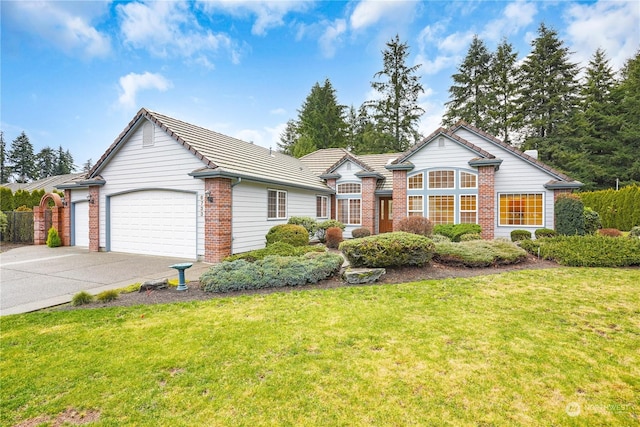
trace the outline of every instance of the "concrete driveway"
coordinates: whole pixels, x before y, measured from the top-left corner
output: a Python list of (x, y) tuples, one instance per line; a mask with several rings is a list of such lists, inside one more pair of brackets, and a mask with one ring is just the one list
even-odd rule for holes
[[(0, 254), (0, 315), (24, 313), (69, 302), (74, 294), (83, 290), (95, 295), (105, 290), (120, 288), (135, 283), (164, 278), (178, 279), (178, 271), (168, 267), (173, 264), (192, 261), (183, 259), (109, 252), (89, 252), (87, 248), (71, 247), (50, 248), (45, 245), (15, 248)], [(211, 265), (201, 262), (194, 262), (192, 267), (185, 271), (186, 281), (197, 280)]]

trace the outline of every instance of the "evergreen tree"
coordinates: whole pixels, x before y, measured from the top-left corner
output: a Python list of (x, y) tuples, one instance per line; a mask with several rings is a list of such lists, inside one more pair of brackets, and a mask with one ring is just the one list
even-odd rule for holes
[(294, 120), (289, 120), (286, 125), (285, 130), (281, 133), (280, 137), (280, 141), (278, 144), (279, 150), (285, 154), (292, 155), (293, 148), (298, 140), (300, 136), (298, 132), (297, 125)]
[(383, 52), (383, 70), (376, 73), (373, 78), (381, 78), (385, 80), (371, 82), (371, 87), (381, 94), (381, 99), (367, 103), (372, 109), (377, 131), (388, 136), (381, 141), (384, 146), (380, 152), (404, 151), (420, 138), (418, 127), (419, 120), (424, 111), (418, 104), (418, 97), (424, 90), (416, 73), (420, 65), (410, 67), (405, 64), (410, 52), (407, 44), (400, 42), (398, 34), (392, 40), (386, 43), (386, 48)]
[(37, 179), (41, 179), (56, 175), (57, 166), (58, 160), (55, 151), (49, 147), (44, 147), (36, 156)]
[(572, 119), (578, 105), (578, 86), (577, 77), (578, 69), (577, 65), (569, 61), (569, 50), (558, 37), (557, 32), (541, 24), (538, 30), (538, 36), (532, 43), (532, 52), (527, 57), (522, 65), (521, 96), (521, 105), (524, 124), (528, 130), (528, 136), (535, 138), (544, 138), (560, 136)]
[(518, 113), (520, 72), (517, 62), (517, 52), (513, 52), (513, 46), (504, 39), (498, 46), (496, 51), (492, 58), (490, 66), (490, 79), (489, 97), (491, 104), (488, 112), (490, 123), (485, 130), (493, 134), (507, 143), (513, 143), (512, 139), (521, 126), (520, 117)]
[(36, 178), (35, 155), (34, 157), (33, 147), (24, 131), (12, 142), (11, 149), (8, 154), (8, 160), (12, 165), (12, 169), (15, 176), (15, 181), (19, 183), (26, 183)]
[(83, 165), (82, 172), (88, 172), (92, 169), (93, 165), (92, 159), (90, 157)]
[(446, 110), (442, 123), (446, 126), (450, 126), (462, 120), (480, 129), (489, 130), (490, 117), (489, 113), (493, 107), (490, 90), (490, 67), (492, 60), (492, 56), (483, 41), (476, 35), (473, 39), (464, 60), (458, 69), (457, 73), (452, 76), (453, 84), (449, 90), (451, 100), (445, 104)]
[(56, 175), (61, 175), (68, 174), (72, 173), (75, 169), (73, 158), (69, 150), (64, 151), (62, 147), (63, 146), (59, 146), (57, 160)]
[(7, 183), (11, 174), (11, 171), (7, 164), (7, 155), (6, 144), (4, 138), (4, 133), (0, 130), (0, 184)]

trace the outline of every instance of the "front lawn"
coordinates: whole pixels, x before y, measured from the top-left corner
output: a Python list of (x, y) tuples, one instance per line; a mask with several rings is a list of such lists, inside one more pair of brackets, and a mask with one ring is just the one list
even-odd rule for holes
[(62, 419), (95, 420), (93, 425), (181, 426), (338, 425), (359, 426), (382, 425), (634, 425), (640, 421), (640, 269), (561, 268), (550, 270), (532, 270), (469, 278), (270, 294), (178, 304), (39, 313), (1, 317), (0, 425), (51, 425)]

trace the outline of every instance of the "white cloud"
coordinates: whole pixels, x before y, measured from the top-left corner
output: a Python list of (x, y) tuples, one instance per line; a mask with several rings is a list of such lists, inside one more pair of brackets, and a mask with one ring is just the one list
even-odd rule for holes
[(121, 94), (118, 100), (121, 105), (127, 108), (131, 108), (136, 106), (136, 95), (140, 90), (155, 89), (163, 92), (174, 86), (173, 83), (160, 74), (154, 73), (146, 72), (142, 74), (130, 73), (120, 78), (119, 82), (121, 90)]
[(284, 25), (284, 19), (287, 14), (293, 12), (301, 12), (306, 10), (314, 3), (309, 1), (293, 0), (265, 1), (251, 0), (208, 0), (197, 2), (206, 13), (214, 13), (220, 11), (230, 14), (237, 17), (243, 17), (251, 15), (255, 15), (256, 19), (252, 27), (252, 34), (262, 36), (266, 35), (267, 30)]
[(598, 48), (604, 49), (614, 69), (619, 69), (626, 61), (636, 53), (640, 45), (640, 32), (639, 28), (640, 16), (640, 4), (636, 1), (621, 2), (605, 1), (601, 0), (594, 4), (573, 4), (566, 11), (565, 15), (567, 22), (566, 33), (568, 37), (568, 44), (575, 53), (575, 60), (585, 66)]
[(263, 139), (262, 134), (258, 131), (250, 129), (244, 129), (235, 133), (234, 137), (243, 141), (250, 142), (259, 145), (263, 145)]
[(396, 23), (407, 21), (411, 21), (415, 16), (415, 9), (420, 6), (420, 2), (400, 0), (389, 0), (385, 1), (371, 0), (363, 0), (358, 3), (350, 17), (350, 25), (353, 30), (358, 30), (370, 27), (382, 21), (388, 21)]
[(332, 23), (328, 24), (324, 32), (318, 42), (323, 54), (326, 58), (330, 58), (335, 55), (336, 45), (340, 43), (341, 37), (346, 31), (347, 27), (345, 19), (337, 19)]
[(121, 32), (125, 43), (135, 48), (148, 50), (152, 54), (159, 57), (179, 56), (189, 58), (196, 56), (195, 62), (200, 64), (210, 69), (214, 67), (206, 53), (216, 53), (222, 50), (228, 51), (234, 64), (239, 61), (240, 55), (230, 37), (223, 33), (215, 33), (200, 26), (196, 16), (189, 8), (189, 4), (183, 1), (159, 1), (142, 3), (137, 2), (117, 5), (117, 11), (121, 24)]
[(101, 32), (91, 25), (91, 21), (107, 12), (106, 3), (95, 3), (86, 5), (82, 2), (24, 1), (26, 2), (3, 2), (2, 8), (3, 20), (3, 27), (7, 21), (14, 30), (30, 33), (55, 46), (68, 54), (73, 55), (79, 52), (81, 56), (89, 58), (107, 56), (111, 51), (111, 42), (109, 36)]
[(483, 40), (497, 41), (503, 38), (508, 38), (512, 35), (517, 33), (522, 29), (530, 25), (533, 21), (538, 10), (536, 4), (524, 1), (518, 1), (507, 4), (501, 16), (489, 22), (484, 28), (480, 36)]
[(270, 111), (270, 114), (277, 115), (284, 115), (286, 114), (286, 110), (283, 108), (275, 108)]

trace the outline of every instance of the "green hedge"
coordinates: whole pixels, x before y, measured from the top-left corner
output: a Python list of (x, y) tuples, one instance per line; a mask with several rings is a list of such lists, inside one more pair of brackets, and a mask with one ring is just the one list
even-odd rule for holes
[(545, 259), (553, 260), (563, 265), (581, 267), (615, 267), (636, 266), (640, 265), (640, 239), (628, 238), (614, 238), (603, 236), (590, 236), (559, 236), (551, 238), (532, 241), (524, 241), (520, 243), (521, 247), (533, 254), (538, 255)]
[(284, 242), (296, 246), (306, 246), (309, 242), (309, 235), (306, 229), (302, 225), (286, 224), (281, 224), (273, 227), (269, 230), (266, 236), (267, 246), (279, 242)]
[(492, 241), (480, 240), (457, 242), (439, 242), (435, 243), (435, 251), (434, 260), (440, 263), (450, 265), (470, 267), (486, 267), (494, 265), (503, 265), (519, 263), (525, 260), (527, 255), (526, 251), (515, 244), (507, 241), (497, 240)]
[(617, 191), (612, 189), (590, 192), (578, 193), (578, 195), (585, 205), (599, 213), (603, 228), (615, 228), (624, 231), (628, 231), (635, 226), (640, 226), (640, 186), (636, 185), (632, 185), (623, 188)]
[(314, 252), (324, 252), (327, 250), (322, 246), (309, 246), (311, 245), (294, 247), (293, 245), (283, 242), (277, 242), (270, 245), (265, 248), (237, 254), (225, 258), (224, 261), (233, 261), (241, 259), (251, 262), (263, 259), (268, 256), (274, 255), (285, 256), (301, 256), (307, 253)]
[(300, 257), (267, 256), (263, 259), (252, 263), (242, 259), (230, 262), (223, 262), (212, 267), (200, 277), (201, 285), (206, 292), (225, 292), (291, 286), (300, 286), (309, 283), (316, 283), (337, 273), (340, 269), (344, 260), (340, 255), (326, 253), (322, 254), (310, 254)]
[(339, 248), (353, 267), (386, 267), (412, 265), (422, 266), (427, 264), (433, 256), (435, 247), (431, 239), (423, 236), (405, 232), (394, 232), (373, 236), (365, 237), (358, 239), (348, 240), (341, 243)]
[(449, 238), (453, 241), (456, 242), (460, 241), (461, 236), (465, 234), (481, 234), (481, 226), (477, 224), (466, 224), (440, 224), (436, 225), (433, 229), (433, 233), (436, 234), (443, 235)]

